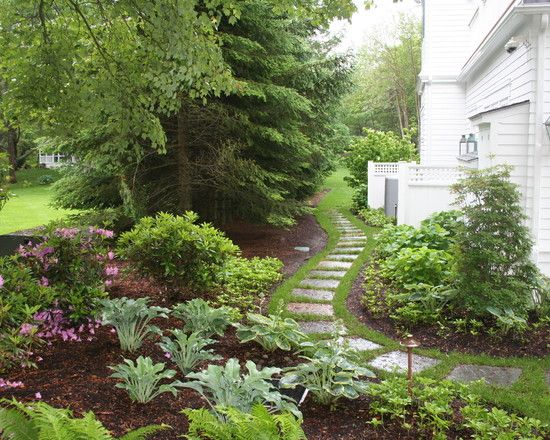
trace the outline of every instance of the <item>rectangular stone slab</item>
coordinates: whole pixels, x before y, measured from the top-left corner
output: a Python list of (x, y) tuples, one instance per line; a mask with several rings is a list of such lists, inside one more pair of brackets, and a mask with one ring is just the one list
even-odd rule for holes
[[(350, 348), (359, 351), (366, 351), (378, 349), (382, 346), (369, 340), (363, 338), (357, 337), (347, 338), (345, 339), (348, 343)], [(339, 340), (343, 341), (345, 340), (342, 338)]]
[(288, 311), (294, 313), (306, 314), (324, 316), (333, 316), (334, 312), (333, 308), (331, 304), (304, 303), (289, 303), (287, 306)]
[[(393, 352), (386, 353), (376, 358), (369, 363), (370, 366), (378, 369), (390, 372), (405, 373), (407, 372), (407, 353), (400, 351), (391, 351)], [(436, 365), (441, 361), (421, 355), (413, 354), (413, 372), (416, 373), (423, 371), (425, 369), (430, 368)]]
[(324, 270), (314, 270), (310, 271), (309, 276), (315, 277), (318, 278), (333, 278), (338, 279), (342, 278), (346, 275), (346, 271)]
[(359, 254), (330, 254), (326, 256), (327, 260), (336, 261), (349, 261), (354, 260), (358, 258)]
[(340, 280), (324, 279), (318, 279), (306, 278), (300, 283), (300, 287), (311, 287), (327, 289), (335, 289), (339, 286)]
[(318, 268), (329, 269), (343, 269), (345, 270), (351, 268), (351, 267), (353, 263), (349, 262), (326, 261), (325, 261), (322, 261), (318, 266)]
[(334, 322), (330, 321), (303, 321), (298, 323), (300, 327), (301, 331), (307, 334), (324, 333), (331, 333), (335, 331), (335, 326)]
[(334, 251), (340, 252), (343, 253), (359, 253), (363, 251), (365, 247), (361, 247), (357, 246), (358, 247), (337, 247)]
[(298, 297), (304, 297), (315, 300), (331, 301), (334, 296), (334, 292), (332, 291), (320, 289), (307, 289), (297, 288), (292, 290), (292, 295)]
[(466, 364), (462, 365), (457, 365), (446, 378), (460, 382), (467, 383), (479, 380), (485, 380), (489, 385), (504, 386), (510, 386), (518, 380), (522, 372), (522, 369), (510, 367), (502, 367), (479, 365), (473, 365)]

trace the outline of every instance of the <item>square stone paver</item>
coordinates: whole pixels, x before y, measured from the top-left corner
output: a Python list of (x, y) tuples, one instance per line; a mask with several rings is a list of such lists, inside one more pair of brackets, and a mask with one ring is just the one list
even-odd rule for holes
[(322, 261), (318, 266), (318, 268), (327, 269), (341, 269), (346, 270), (350, 268), (354, 264), (350, 262), (328, 261)]
[(300, 327), (301, 331), (307, 334), (322, 333), (331, 333), (335, 331), (335, 326), (334, 322), (330, 321), (303, 321), (298, 323)]
[(363, 251), (364, 249), (364, 247), (359, 246), (356, 246), (352, 247), (339, 247), (335, 249), (335, 251), (343, 253), (359, 253)]
[(318, 279), (306, 278), (300, 283), (300, 287), (310, 287), (326, 289), (336, 289), (339, 285), (340, 281), (332, 279)]
[(358, 258), (359, 254), (330, 254), (326, 256), (327, 260), (336, 261), (350, 261), (354, 260)]
[(510, 386), (518, 380), (522, 372), (522, 368), (502, 367), (479, 365), (473, 365), (465, 364), (456, 366), (447, 377), (449, 379), (465, 383), (471, 382), (482, 379), (491, 385), (502, 386)]
[(368, 238), (366, 236), (352, 235), (348, 236), (344, 235), (340, 237), (340, 241), (341, 243), (346, 242), (359, 242), (364, 241)]
[[(386, 353), (376, 358), (369, 363), (369, 365), (375, 368), (390, 372), (395, 371), (399, 373), (403, 373), (407, 372), (407, 353), (399, 351), (394, 351), (392, 352)], [(436, 365), (440, 362), (439, 360), (415, 354), (413, 356), (413, 372), (417, 373), (427, 368), (430, 368)]]
[(292, 295), (299, 297), (304, 297), (315, 300), (332, 301), (334, 295), (333, 291), (318, 289), (307, 289), (297, 288), (292, 290)]
[[(351, 338), (346, 338), (349, 344), (349, 347), (355, 350), (360, 351), (366, 351), (378, 349), (382, 346), (369, 340), (363, 338), (357, 337)], [(344, 339), (339, 339), (342, 341)]]
[(310, 314), (314, 315), (327, 316), (333, 316), (334, 314), (333, 308), (331, 304), (304, 303), (289, 303), (287, 308), (289, 312), (296, 313)]
[(310, 276), (322, 278), (334, 278), (338, 279), (342, 278), (346, 275), (347, 271), (326, 270), (311, 270), (309, 274)]

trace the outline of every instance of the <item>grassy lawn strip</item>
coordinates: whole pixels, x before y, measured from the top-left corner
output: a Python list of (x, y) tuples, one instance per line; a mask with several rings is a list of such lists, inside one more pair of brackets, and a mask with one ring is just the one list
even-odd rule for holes
[(54, 220), (61, 219), (72, 211), (56, 209), (50, 206), (52, 195), (51, 185), (41, 185), (38, 180), (45, 175), (50, 175), (56, 180), (59, 176), (58, 172), (51, 169), (38, 168), (18, 171), (17, 174), (18, 183), (9, 186), (10, 191), (13, 195), (8, 201), (0, 213), (0, 234), (5, 234), (42, 225)]
[[(340, 238), (340, 234), (331, 219), (331, 213), (337, 211), (344, 215), (352, 224), (362, 230), (368, 237), (365, 248), (354, 261), (352, 265), (336, 290), (333, 305), (336, 319), (342, 320), (346, 326), (350, 336), (360, 336), (382, 345), (381, 349), (360, 353), (365, 363), (378, 356), (382, 353), (400, 349), (399, 343), (378, 332), (367, 327), (360, 322), (347, 310), (346, 300), (354, 281), (369, 258), (375, 243), (374, 236), (379, 229), (368, 227), (348, 211), (351, 204), (351, 191), (343, 180), (346, 173), (344, 169), (340, 169), (327, 179), (326, 188), (331, 190), (324, 198), (314, 212), (319, 223), (328, 234), (328, 242), (326, 248), (314, 257), (276, 290), (270, 304), (269, 311), (274, 313), (279, 303), (299, 302), (324, 303), (328, 302), (291, 296), (291, 291), (299, 286), (302, 279), (324, 259), (326, 255), (335, 253), (334, 247)], [(546, 371), (550, 370), (550, 356), (543, 358), (499, 358), (482, 355), (471, 355), (453, 352), (449, 354), (443, 353), (435, 349), (417, 348), (416, 353), (436, 358), (441, 361), (438, 365), (421, 373), (422, 375), (436, 379), (442, 379), (455, 367), (460, 364), (473, 364), (514, 367), (522, 368), (523, 372), (519, 380), (509, 388), (504, 388), (482, 384), (472, 384), (473, 389), (487, 400), (509, 410), (540, 419), (546, 423), (550, 423), (550, 407), (549, 388), (546, 382)], [(287, 314), (297, 320), (330, 320), (330, 318), (310, 315)], [(390, 373), (378, 372), (379, 376), (384, 377)]]

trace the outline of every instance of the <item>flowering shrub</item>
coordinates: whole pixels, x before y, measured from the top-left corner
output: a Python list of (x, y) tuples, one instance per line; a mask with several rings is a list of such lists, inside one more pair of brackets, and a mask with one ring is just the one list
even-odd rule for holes
[(118, 269), (113, 263), (115, 255), (109, 248), (109, 243), (113, 236), (113, 232), (105, 229), (92, 227), (85, 229), (52, 226), (44, 231), (43, 240), (37, 244), (30, 243), (19, 248), (19, 261), (26, 266), (42, 286), (50, 286), (55, 290), (59, 308), (69, 311), (70, 318), (74, 321), (79, 321), (88, 317), (95, 312), (95, 299), (105, 297), (105, 285), (109, 285), (118, 273)]

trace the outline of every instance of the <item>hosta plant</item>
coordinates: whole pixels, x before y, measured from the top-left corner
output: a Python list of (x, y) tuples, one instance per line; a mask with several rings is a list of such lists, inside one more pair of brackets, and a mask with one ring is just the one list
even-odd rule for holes
[[(0, 438), (8, 440), (75, 440), (79, 439), (94, 440), (112, 440), (116, 438), (97, 420), (92, 412), (85, 412), (82, 418), (75, 418), (70, 410), (55, 408), (43, 402), (21, 403), (14, 401), (3, 400), (0, 410)], [(169, 428), (165, 425), (152, 425), (134, 430), (118, 438), (122, 440), (144, 440), (160, 430)]]
[(301, 426), (301, 421), (287, 411), (280, 414), (271, 414), (267, 408), (260, 404), (255, 404), (249, 413), (235, 408), (217, 408), (218, 413), (223, 414), (225, 420), (220, 420), (210, 412), (204, 409), (186, 409), (182, 411), (189, 418), (189, 431), (185, 437), (189, 440), (247, 440), (251, 439), (274, 440), (307, 440)]
[(177, 304), (172, 311), (172, 315), (184, 322), (183, 330), (188, 333), (197, 332), (203, 336), (208, 338), (215, 334), (222, 337), (231, 320), (231, 312), (229, 308), (225, 307), (213, 308), (203, 299), (197, 298), (184, 303)]
[(204, 337), (199, 333), (195, 332), (188, 335), (180, 329), (171, 330), (172, 337), (163, 337), (161, 342), (158, 345), (163, 351), (169, 354), (171, 360), (176, 364), (183, 374), (193, 371), (199, 362), (204, 361), (218, 360), (223, 358), (221, 356), (214, 354), (214, 350), (205, 348), (216, 341)]
[(369, 385), (364, 379), (368, 377), (375, 377), (371, 371), (354, 363), (355, 352), (341, 339), (334, 338), (328, 341), (321, 341), (314, 343), (307, 342), (302, 344), (308, 355), (302, 357), (307, 361), (287, 370), (280, 383), (282, 388), (294, 388), (299, 385), (307, 388), (313, 395), (315, 400), (324, 405), (334, 405), (340, 398), (355, 399), (365, 392)]
[(248, 312), (247, 317), (249, 324), (245, 325), (239, 323), (235, 324), (237, 331), (237, 335), (242, 343), (251, 341), (255, 341), (261, 345), (265, 350), (272, 352), (278, 348), (282, 350), (288, 351), (299, 346), (301, 342), (305, 339), (305, 334), (301, 332), (298, 323), (292, 319), (282, 317), (282, 310), (275, 314), (267, 316)]
[(283, 395), (276, 389), (271, 381), (274, 375), (280, 373), (282, 369), (269, 367), (258, 369), (255, 363), (251, 361), (246, 362), (246, 373), (242, 373), (237, 359), (232, 358), (224, 365), (209, 365), (206, 370), (195, 373), (191, 373), (185, 376), (191, 380), (182, 386), (195, 390), (201, 394), (208, 402), (218, 417), (223, 420), (223, 415), (215, 408), (220, 406), (232, 407), (248, 413), (255, 404), (263, 403), (271, 410), (287, 410), (298, 416), (302, 416), (293, 401), (288, 397)]
[(152, 358), (139, 356), (134, 364), (133, 360), (124, 359), (124, 363), (109, 367), (115, 372), (109, 377), (123, 380), (114, 386), (127, 391), (131, 400), (140, 403), (147, 403), (162, 393), (169, 392), (175, 396), (177, 393), (177, 388), (183, 386), (183, 383), (177, 380), (167, 384), (160, 384), (160, 382), (166, 379), (172, 379), (177, 372), (171, 369), (165, 370), (165, 363), (153, 363)]
[(133, 299), (124, 297), (105, 300), (101, 300), (102, 310), (102, 323), (105, 325), (112, 325), (116, 330), (122, 350), (126, 351), (133, 352), (140, 348), (143, 342), (149, 335), (161, 333), (160, 329), (156, 326), (149, 324), (153, 319), (168, 316), (169, 309), (155, 306), (149, 306), (149, 298), (145, 297), (143, 298)]

